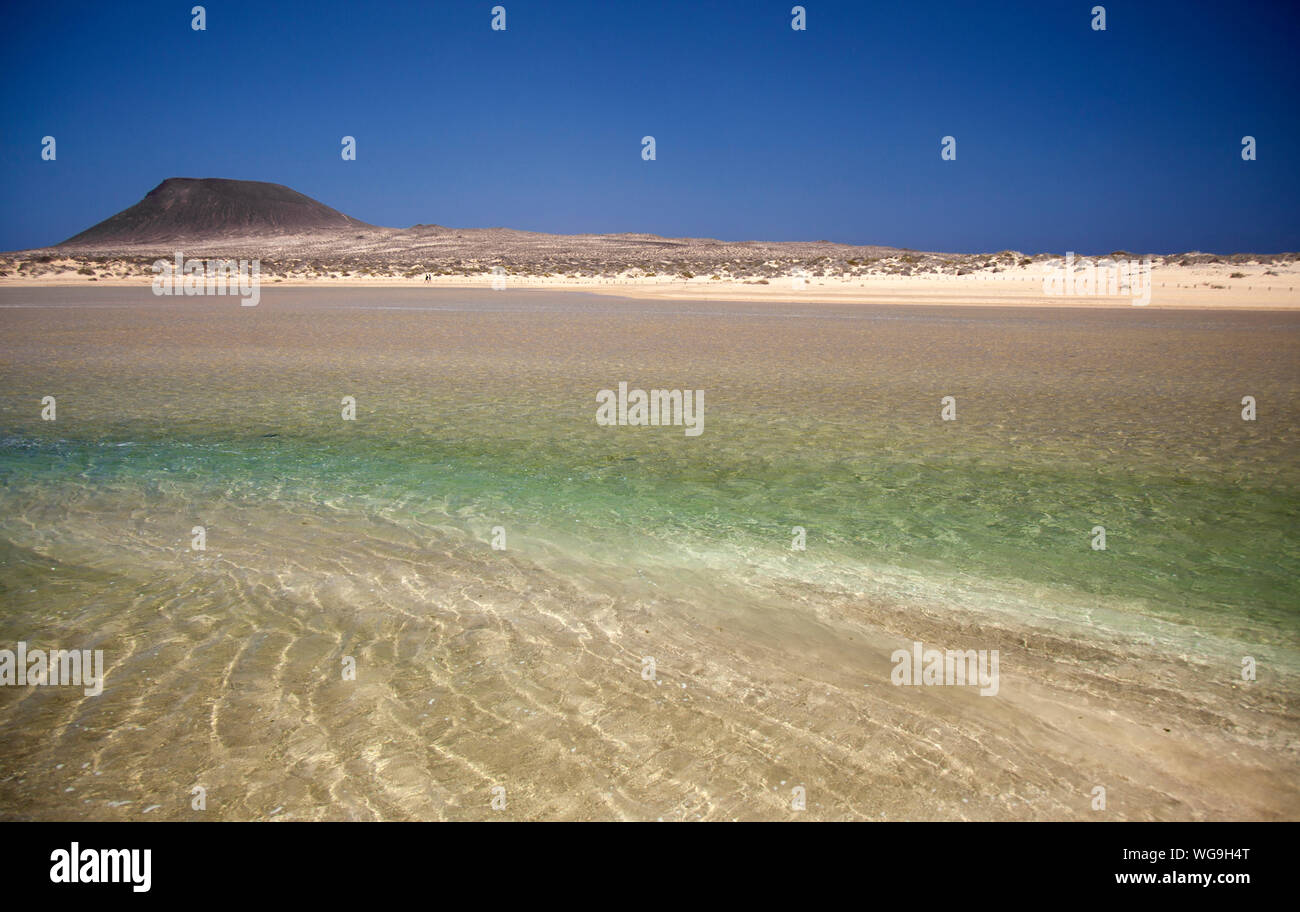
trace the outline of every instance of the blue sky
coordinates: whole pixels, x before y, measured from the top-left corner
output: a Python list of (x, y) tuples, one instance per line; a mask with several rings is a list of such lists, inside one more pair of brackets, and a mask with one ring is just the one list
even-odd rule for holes
[[(582, 2), (522, 0), (401, 3), (206, 3), (207, 31), (194, 32), (184, 3), (9, 3), (0, 58), (1, 250), (56, 243), (134, 203), (167, 176), (224, 177), (281, 182), (364, 221), (401, 228), (420, 222), (466, 227), (499, 226), (566, 233), (634, 231), (743, 240), (830, 240), (951, 251), (1300, 251), (1299, 3), (1107, 2), (1107, 31), (1090, 29), (1092, 0), (1081, 2), (807, 2), (807, 31), (790, 29), (792, 2)], [(491, 9), (498, 1), (507, 9), (507, 30), (491, 31)], [(357, 137), (357, 161), (339, 157), (343, 135)], [(1242, 136), (1256, 136), (1258, 160), (1241, 160)], [(641, 137), (656, 137), (657, 160), (641, 160)], [(940, 140), (957, 139), (957, 161), (941, 161)], [(41, 138), (57, 140), (57, 161), (41, 160)]]

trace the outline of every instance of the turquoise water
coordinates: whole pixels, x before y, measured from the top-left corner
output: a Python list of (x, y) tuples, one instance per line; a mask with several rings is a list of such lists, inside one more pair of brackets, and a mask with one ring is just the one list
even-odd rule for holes
[[(731, 552), (738, 561), (787, 558), (796, 524), (807, 529), (811, 552), (805, 572), (828, 566), (908, 569), (942, 578), (959, 575), (1055, 587), (1100, 600), (1120, 600), (1166, 617), (1184, 616), (1218, 632), (1270, 631), (1277, 643), (1297, 644), (1295, 585), (1300, 555), (1293, 532), (1299, 502), (1293, 489), (1084, 467), (1012, 466), (974, 458), (793, 460), (748, 458), (731, 464), (642, 453), (593, 461), (562, 451), (541, 459), (506, 444), (418, 441), (386, 447), (367, 437), (357, 440), (286, 436), (152, 441), (137, 433), (132, 441), (41, 440), (9, 435), (0, 467), (9, 514), (23, 514), (23, 503), (56, 503), (74, 490), (115, 490), (151, 505), (200, 515), (205, 502), (277, 500), (323, 514), (331, 508), (418, 526), (454, 522), (477, 532), (500, 522), (520, 534), (577, 541), (610, 560), (649, 551), (663, 560), (708, 550)], [(1107, 551), (1094, 551), (1090, 545), (1095, 523), (1107, 528)], [(708, 432), (727, 433), (730, 424), (721, 418)]]

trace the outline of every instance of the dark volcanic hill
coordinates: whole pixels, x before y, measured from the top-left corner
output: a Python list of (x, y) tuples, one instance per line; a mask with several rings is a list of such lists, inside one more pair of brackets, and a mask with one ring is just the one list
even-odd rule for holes
[(116, 247), (187, 241), (203, 241), (372, 227), (283, 185), (263, 182), (210, 178), (169, 178), (150, 191), (140, 202), (99, 223), (57, 246)]

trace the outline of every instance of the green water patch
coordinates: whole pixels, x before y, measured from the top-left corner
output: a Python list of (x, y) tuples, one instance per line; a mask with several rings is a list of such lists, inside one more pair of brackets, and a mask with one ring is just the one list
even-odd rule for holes
[[(1294, 534), (1300, 497), (1289, 487), (1118, 467), (1033, 461), (1032, 454), (893, 453), (866, 460), (825, 453), (820, 462), (774, 453), (679, 447), (616, 449), (591, 436), (574, 441), (468, 438), (413, 433), (400, 437), (260, 431), (233, 436), (149, 437), (95, 441), (7, 436), (0, 452), (0, 500), (19, 495), (57, 500), (68, 486), (137, 491), (143, 505), (284, 501), (317, 510), (342, 509), (424, 524), (495, 522), (557, 532), (599, 546), (604, 555), (624, 549), (631, 565), (646, 555), (721, 549), (757, 559), (788, 555), (795, 525), (805, 529), (812, 562), (909, 569), (920, 575), (960, 576), (1052, 587), (1230, 631), (1240, 625), (1294, 632), (1297, 606), (1294, 589), (1300, 554)], [(1106, 550), (1094, 550), (1096, 525), (1105, 528)]]

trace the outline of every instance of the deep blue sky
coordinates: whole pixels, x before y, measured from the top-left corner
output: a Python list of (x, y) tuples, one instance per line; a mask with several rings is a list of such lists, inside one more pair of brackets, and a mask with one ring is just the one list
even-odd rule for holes
[[(828, 240), (956, 251), (1300, 251), (1299, 3), (1294, 2), (1062, 2), (837, 2), (806, 0), (808, 31), (790, 30), (790, 2), (591, 2), (520, 0), (258, 3), (209, 0), (206, 33), (190, 30), (190, 0), (162, 3), (9, 1), (0, 38), (0, 250), (53, 244), (134, 203), (167, 176), (226, 177), (281, 182), (367, 222), (402, 227), (421, 222), (467, 227), (501, 226), (562, 233), (635, 231), (732, 239)], [(1258, 161), (1241, 161), (1241, 136), (1257, 137)], [(507, 31), (489, 29), (491, 6), (507, 7)], [(340, 138), (357, 137), (358, 161), (341, 161)], [(1106, 6), (1108, 31), (1092, 32), (1090, 8)], [(957, 137), (957, 161), (940, 160), (940, 138)], [(41, 161), (40, 141), (56, 136), (58, 161)], [(658, 160), (642, 161), (640, 139), (656, 136)]]

